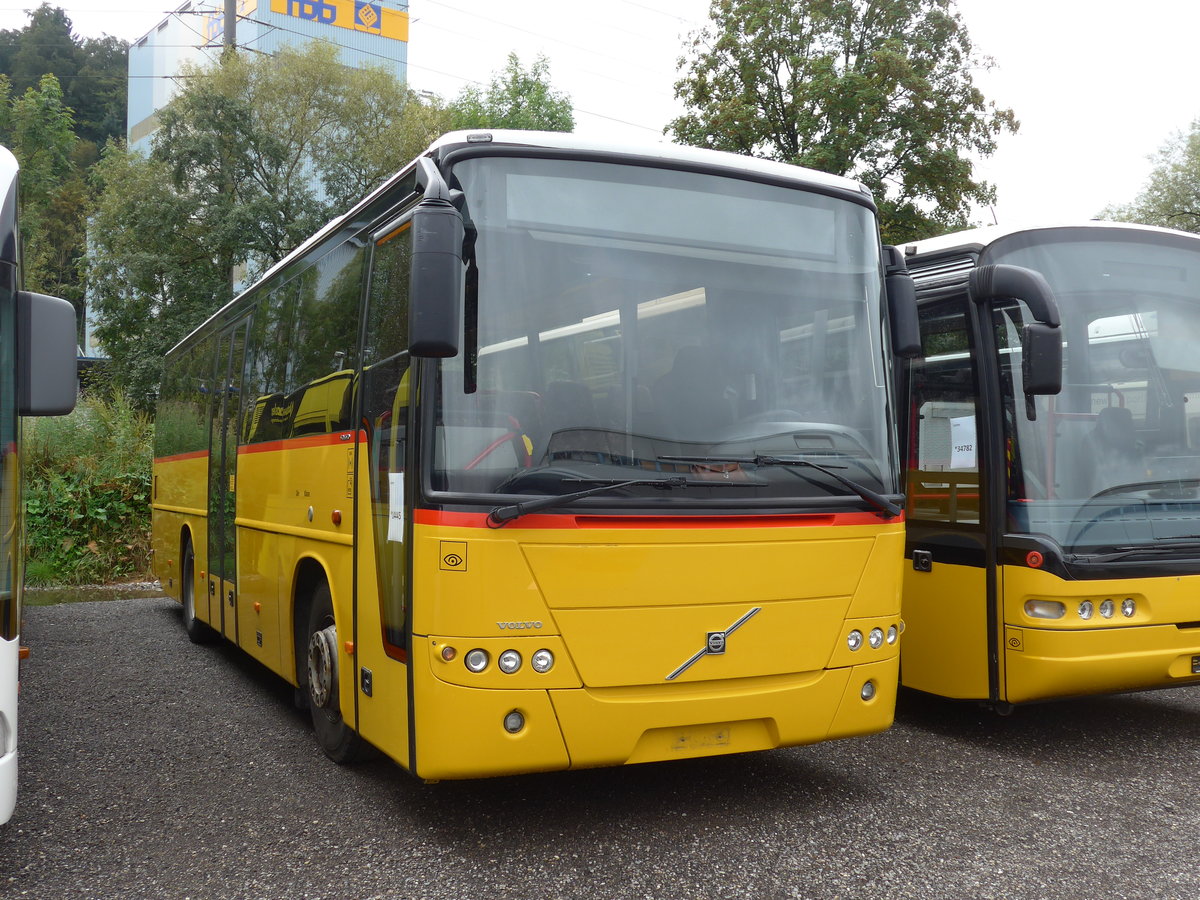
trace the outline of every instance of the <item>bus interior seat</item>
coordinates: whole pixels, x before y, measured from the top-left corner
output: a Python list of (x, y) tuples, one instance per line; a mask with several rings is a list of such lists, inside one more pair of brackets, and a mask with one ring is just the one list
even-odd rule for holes
[(547, 384), (542, 398), (543, 420), (543, 431), (537, 449), (545, 450), (551, 437), (557, 432), (574, 428), (593, 428), (598, 425), (595, 401), (591, 391), (585, 384), (575, 381), (554, 381)]
[(1089, 436), (1089, 452), (1082, 455), (1083, 467), (1090, 475), (1090, 494), (1118, 484), (1137, 482), (1145, 477), (1140, 468), (1142, 456), (1132, 413), (1128, 408), (1110, 406), (1099, 410), (1094, 428)]
[(688, 345), (678, 348), (671, 369), (657, 380), (653, 390), (655, 405), (663, 419), (670, 424), (672, 431), (669, 437), (686, 440), (692, 438), (716, 438), (714, 432), (733, 423), (735, 418), (733, 404), (714, 366), (712, 355), (700, 346)]

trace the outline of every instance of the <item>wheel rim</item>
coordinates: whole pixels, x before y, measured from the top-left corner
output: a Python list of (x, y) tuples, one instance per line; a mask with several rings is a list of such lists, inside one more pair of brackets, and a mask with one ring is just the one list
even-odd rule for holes
[(310, 636), (308, 658), (308, 681), (310, 698), (313, 704), (320, 708), (328, 708), (331, 702), (336, 672), (336, 656), (335, 652), (336, 640), (336, 632), (334, 624), (315, 632)]

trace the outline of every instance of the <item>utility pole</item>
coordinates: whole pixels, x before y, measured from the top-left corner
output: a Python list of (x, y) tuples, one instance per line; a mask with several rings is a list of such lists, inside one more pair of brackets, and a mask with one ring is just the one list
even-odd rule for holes
[(233, 51), (236, 47), (237, 0), (225, 0), (224, 5), (224, 23), (223, 36), (224, 54)]
[[(236, 25), (238, 0), (224, 0), (224, 12), (223, 47), (222, 58), (223, 62), (231, 62), (236, 52)], [(231, 258), (229, 262), (228, 282), (229, 298), (233, 298), (236, 286), (236, 269)], [(233, 200), (234, 188), (232, 179), (226, 167), (225, 182), (225, 192), (231, 204)], [(226, 159), (226, 166), (231, 165), (230, 161)]]

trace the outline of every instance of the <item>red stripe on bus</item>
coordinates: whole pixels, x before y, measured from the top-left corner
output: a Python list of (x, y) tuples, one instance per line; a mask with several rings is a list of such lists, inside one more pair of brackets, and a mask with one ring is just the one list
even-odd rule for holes
[[(355, 431), (342, 431), (334, 433), (314, 435), (243, 445), (238, 448), (238, 455), (245, 454), (278, 451), (286, 449), (295, 449), (319, 446), (341, 445), (348, 446), (353, 446)], [(359, 442), (366, 442), (366, 433), (361, 430), (358, 434)]]
[[(615, 515), (611, 516), (559, 514), (529, 514), (504, 526), (505, 528), (542, 529), (692, 529), (802, 527), (876, 525), (882, 521), (879, 513), (848, 513), (799, 515), (669, 516), (654, 515), (642, 516)], [(415, 510), (413, 516), (414, 524), (483, 528), (489, 527), (487, 513), (470, 513), (429, 510)], [(888, 521), (892, 523), (903, 522), (902, 516)]]
[(190, 459), (204, 458), (209, 456), (209, 451), (205, 450), (201, 450), (156, 458), (152, 461), (155, 463), (161, 463), (185, 460)]

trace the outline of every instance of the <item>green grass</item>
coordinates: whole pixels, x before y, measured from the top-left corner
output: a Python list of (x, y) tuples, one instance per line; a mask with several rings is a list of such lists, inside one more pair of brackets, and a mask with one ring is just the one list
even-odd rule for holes
[(24, 456), (26, 531), (27, 542), (26, 581), (29, 586), (98, 584), (149, 577), (151, 455), (153, 427), (149, 417), (134, 410), (124, 398), (82, 397), (72, 415), (24, 420)]

